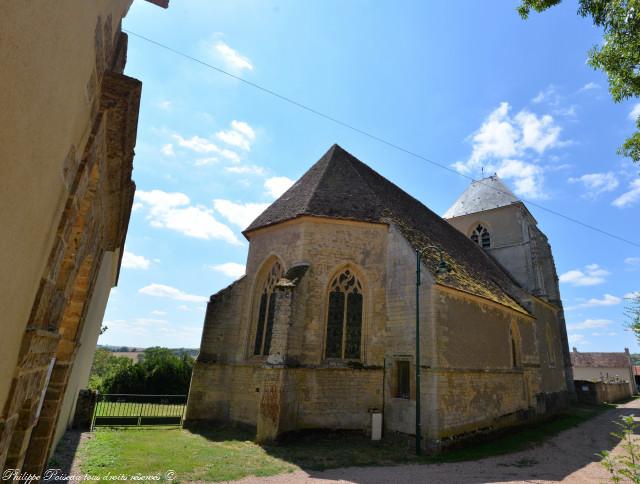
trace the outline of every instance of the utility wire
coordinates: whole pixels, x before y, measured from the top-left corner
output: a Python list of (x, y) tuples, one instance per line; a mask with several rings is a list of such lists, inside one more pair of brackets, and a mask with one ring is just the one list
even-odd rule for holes
[[(190, 55), (154, 40), (124, 28), (123, 31), (140, 39), (211, 69), (241, 82), (247, 85), (327, 120), (344, 127), (392, 148), (474, 182), (481, 183), (485, 186), (507, 195), (511, 194), (494, 186), (479, 181), (468, 175), (461, 173), (446, 165), (433, 160), (362, 129), (310, 107), (304, 104), (251, 81), (245, 79)], [(527, 205), (533, 206), (554, 215), (586, 228), (635, 247), (640, 248), (640, 243), (627, 239), (544, 206), (532, 201), (522, 198)]]

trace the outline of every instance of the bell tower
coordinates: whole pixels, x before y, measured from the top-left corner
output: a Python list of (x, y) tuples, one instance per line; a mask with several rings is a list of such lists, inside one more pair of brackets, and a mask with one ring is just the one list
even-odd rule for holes
[(496, 175), (472, 183), (467, 189), (445, 213), (444, 218), (452, 225), (484, 249), (528, 292), (557, 306), (561, 306), (557, 275), (552, 253), (546, 235), (538, 228), (536, 220), (526, 207)]

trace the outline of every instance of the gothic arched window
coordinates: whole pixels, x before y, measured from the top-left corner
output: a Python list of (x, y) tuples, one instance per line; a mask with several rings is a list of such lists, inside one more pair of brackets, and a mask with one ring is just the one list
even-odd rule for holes
[(552, 334), (550, 325), (547, 324), (546, 329), (547, 350), (548, 354), (548, 361), (550, 367), (555, 367), (555, 357), (554, 340)]
[(264, 283), (260, 298), (254, 348), (254, 355), (269, 355), (276, 305), (274, 289), (276, 284), (283, 274), (282, 266), (277, 260), (270, 270)]
[(335, 278), (329, 287), (325, 354), (326, 358), (360, 359), (361, 355), (361, 344), (362, 322), (363, 302), (362, 287), (355, 274), (347, 268)]
[(510, 344), (511, 354), (511, 363), (514, 368), (519, 366), (519, 350), (517, 342), (517, 337), (516, 332), (513, 327), (511, 327), (509, 333)]
[(471, 235), (471, 240), (478, 244), (483, 248), (490, 248), (491, 245), (490, 234), (486, 227), (480, 224), (474, 229)]

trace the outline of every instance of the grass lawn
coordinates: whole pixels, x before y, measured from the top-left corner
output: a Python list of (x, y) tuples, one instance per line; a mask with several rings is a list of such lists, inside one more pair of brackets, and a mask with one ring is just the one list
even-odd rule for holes
[(558, 433), (581, 423), (611, 407), (607, 406), (594, 407), (578, 405), (571, 408), (566, 414), (547, 422), (517, 429), (491, 441), (434, 456), (416, 457), (408, 440), (396, 441), (372, 442), (358, 433), (316, 433), (297, 436), (282, 444), (260, 446), (252, 442), (253, 433), (233, 428), (203, 429), (197, 433), (182, 429), (168, 428), (109, 430), (97, 430), (94, 438), (85, 442), (79, 450), (82, 471), (91, 475), (120, 474), (162, 474), (169, 469), (176, 472), (176, 481), (216, 481), (233, 480), (252, 475), (265, 476), (294, 471), (300, 468), (318, 470), (345, 466), (388, 465), (407, 463), (431, 463), (470, 460), (518, 451), (537, 444)]
[(166, 471), (173, 470), (176, 476), (175, 482), (199, 480), (204, 481), (219, 481), (239, 479), (248, 475), (265, 476), (296, 470), (295, 466), (279, 458), (270, 456), (266, 450), (251, 441), (252, 434), (240, 432), (234, 429), (223, 429), (211, 435), (202, 435), (178, 428), (129, 428), (125, 429), (98, 429), (93, 439), (86, 441), (80, 449), (81, 472), (96, 476), (114, 475), (157, 474), (163, 476)]

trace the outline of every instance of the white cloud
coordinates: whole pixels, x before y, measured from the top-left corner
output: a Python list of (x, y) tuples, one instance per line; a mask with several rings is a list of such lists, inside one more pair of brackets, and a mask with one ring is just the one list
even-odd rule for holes
[(163, 227), (177, 231), (191, 237), (203, 239), (207, 240), (212, 239), (220, 239), (232, 244), (237, 245), (241, 244), (229, 227), (217, 221), (213, 216), (211, 211), (202, 206), (192, 206), (184, 208), (178, 209), (173, 209), (165, 213), (158, 219), (156, 219), (156, 226)]
[(186, 205), (190, 203), (188, 196), (179, 192), (168, 193), (160, 190), (144, 191), (138, 190), (135, 194), (135, 198), (145, 205), (148, 205), (153, 213), (158, 213), (163, 212), (175, 207)]
[(181, 301), (192, 302), (205, 302), (209, 299), (207, 297), (189, 294), (176, 288), (166, 285), (152, 283), (138, 290), (139, 293), (157, 297), (167, 298)]
[(215, 157), (208, 157), (204, 158), (200, 158), (195, 160), (194, 166), (202, 166), (214, 164), (218, 162), (219, 162), (219, 158)]
[(170, 110), (172, 102), (171, 104), (171, 102), (167, 100), (163, 100), (158, 103), (158, 107), (161, 109), (166, 110)]
[(576, 346), (580, 344), (587, 345), (589, 344), (586, 339), (584, 335), (580, 334), (570, 334), (568, 335), (569, 343), (571, 346)]
[[(227, 148), (221, 148), (209, 139), (195, 135), (189, 138), (186, 138), (178, 134), (173, 134), (172, 136), (177, 142), (178, 146), (191, 150), (197, 153), (206, 154), (218, 155), (234, 163), (239, 163), (241, 158), (237, 152)], [(218, 161), (218, 156), (211, 156), (207, 157), (201, 158), (194, 163), (195, 166), (200, 166), (214, 163)], [(173, 146), (171, 150), (173, 153)]]
[(134, 202), (132, 206), (132, 211), (134, 212), (140, 210), (144, 206), (142, 203), (138, 202)]
[(249, 124), (241, 121), (233, 120), (231, 123), (231, 129), (224, 131), (220, 131), (216, 133), (216, 137), (225, 143), (246, 151), (250, 151), (252, 142), (255, 140), (255, 132)]
[(262, 167), (255, 165), (237, 165), (235, 166), (228, 166), (224, 168), (224, 171), (230, 173), (238, 174), (259, 175), (264, 175), (266, 170)]
[(269, 205), (268, 203), (235, 203), (229, 200), (221, 199), (215, 199), (213, 203), (215, 210), (219, 213), (229, 222), (243, 229), (249, 226)]
[(151, 261), (140, 255), (137, 255), (131, 252), (125, 250), (123, 254), (122, 261), (122, 267), (132, 269), (142, 269), (144, 270), (149, 268)]
[(220, 148), (216, 145), (207, 139), (195, 135), (190, 138), (185, 138), (177, 134), (172, 135), (177, 141), (179, 146), (186, 148), (199, 153), (220, 153)]
[(618, 177), (612, 172), (608, 172), (606, 173), (594, 173), (586, 174), (576, 178), (569, 178), (569, 183), (581, 183), (589, 190), (586, 195), (587, 196), (592, 198), (604, 192), (614, 191), (619, 185)]
[(633, 265), (640, 265), (640, 257), (628, 257), (624, 259), (624, 263), (626, 264)]
[(109, 329), (100, 339), (100, 344), (130, 345), (132, 340), (141, 346), (189, 347), (197, 347), (202, 333), (201, 325), (177, 325), (161, 319), (139, 318), (128, 320), (110, 320), (103, 322)]
[(570, 324), (567, 325), (567, 329), (574, 330), (586, 329), (601, 328), (611, 325), (613, 321), (605, 319), (587, 319), (582, 322), (578, 323)]
[(640, 201), (640, 179), (634, 179), (629, 185), (629, 190), (621, 195), (612, 202), (612, 206), (613, 205), (619, 208), (623, 208), (634, 204), (635, 202)]
[(231, 150), (227, 149), (222, 149), (220, 152), (221, 155), (228, 160), (234, 163), (239, 163), (240, 161), (240, 155), (237, 153)]
[(640, 115), (640, 103), (637, 103), (632, 109), (629, 114), (629, 119), (635, 122)]
[(519, 148), (522, 151), (529, 149), (535, 150), (539, 155), (548, 149), (558, 144), (561, 128), (555, 124), (553, 117), (550, 115), (544, 115), (539, 117), (535, 114), (522, 109), (514, 118), (521, 131), (521, 136)]
[(151, 314), (161, 316), (168, 314), (164, 311), (158, 310), (153, 310), (152, 309)]
[(599, 89), (600, 87), (600, 85), (594, 82), (590, 82), (586, 84), (581, 88), (580, 88), (578, 92), (584, 92), (592, 90)]
[(213, 215), (213, 211), (201, 205), (192, 206), (187, 195), (178, 192), (170, 193), (159, 190), (153, 190), (149, 192), (141, 191), (136, 192), (136, 198), (146, 205), (149, 210), (147, 218), (153, 227), (170, 229), (191, 237), (208, 240), (217, 239), (222, 240), (234, 245), (243, 245), (228, 226), (216, 220)]
[(585, 266), (584, 271), (576, 269), (566, 272), (560, 275), (559, 280), (562, 283), (567, 283), (573, 286), (588, 286), (597, 285), (605, 282), (605, 276), (609, 275), (609, 272), (603, 269), (596, 264), (592, 264)]
[[(562, 146), (567, 143), (560, 140), (561, 129), (550, 114), (538, 115), (525, 109), (521, 110), (513, 116), (510, 115), (511, 106), (506, 102), (502, 102), (483, 122), (480, 128), (471, 136), (472, 152), (467, 161), (460, 161), (453, 164), (454, 169), (465, 174), (478, 173), (482, 167), (488, 173), (495, 172), (503, 178), (513, 180), (516, 194), (530, 198), (546, 198), (543, 186), (545, 168), (537, 164), (539, 156), (551, 149)], [(542, 93), (542, 100), (546, 94)]]
[(474, 143), (473, 150), (470, 159), (470, 163), (474, 165), (488, 158), (494, 157), (501, 158), (513, 156), (517, 154), (517, 142), (520, 135), (509, 116), (510, 105), (506, 102), (502, 102), (499, 107), (492, 112), (472, 138)]
[(568, 311), (576, 309), (595, 307), (608, 306), (616, 305), (622, 303), (622, 298), (608, 294), (606, 294), (600, 299), (594, 298), (590, 299), (583, 303), (576, 305), (567, 307), (566, 310)]
[(223, 41), (216, 41), (213, 45), (214, 52), (219, 58), (223, 60), (226, 66), (231, 69), (237, 71), (247, 70), (251, 71), (253, 70), (253, 66), (249, 58), (243, 56)]
[(558, 92), (555, 86), (549, 85), (547, 88), (537, 94), (531, 101), (535, 104), (545, 103), (549, 105), (555, 106), (559, 104), (561, 100), (561, 97)]
[(192, 310), (191, 309), (189, 306), (182, 304), (184, 305), (179, 305), (177, 308), (178, 310), (187, 312)]
[(244, 275), (246, 271), (245, 265), (237, 263), (231, 262), (209, 266), (214, 270), (232, 278), (237, 279)]
[(502, 162), (495, 171), (498, 176), (504, 179), (513, 180), (515, 192), (524, 197), (536, 199), (542, 199), (547, 197), (542, 188), (543, 182), (543, 170), (540, 166), (522, 161), (509, 159)]
[(295, 182), (287, 177), (281, 176), (279, 177), (273, 177), (268, 179), (264, 181), (264, 186), (270, 196), (274, 198), (278, 198), (292, 186)]
[(170, 143), (169, 143), (162, 146), (161, 151), (165, 156), (174, 156), (175, 154), (173, 147), (174, 146)]

